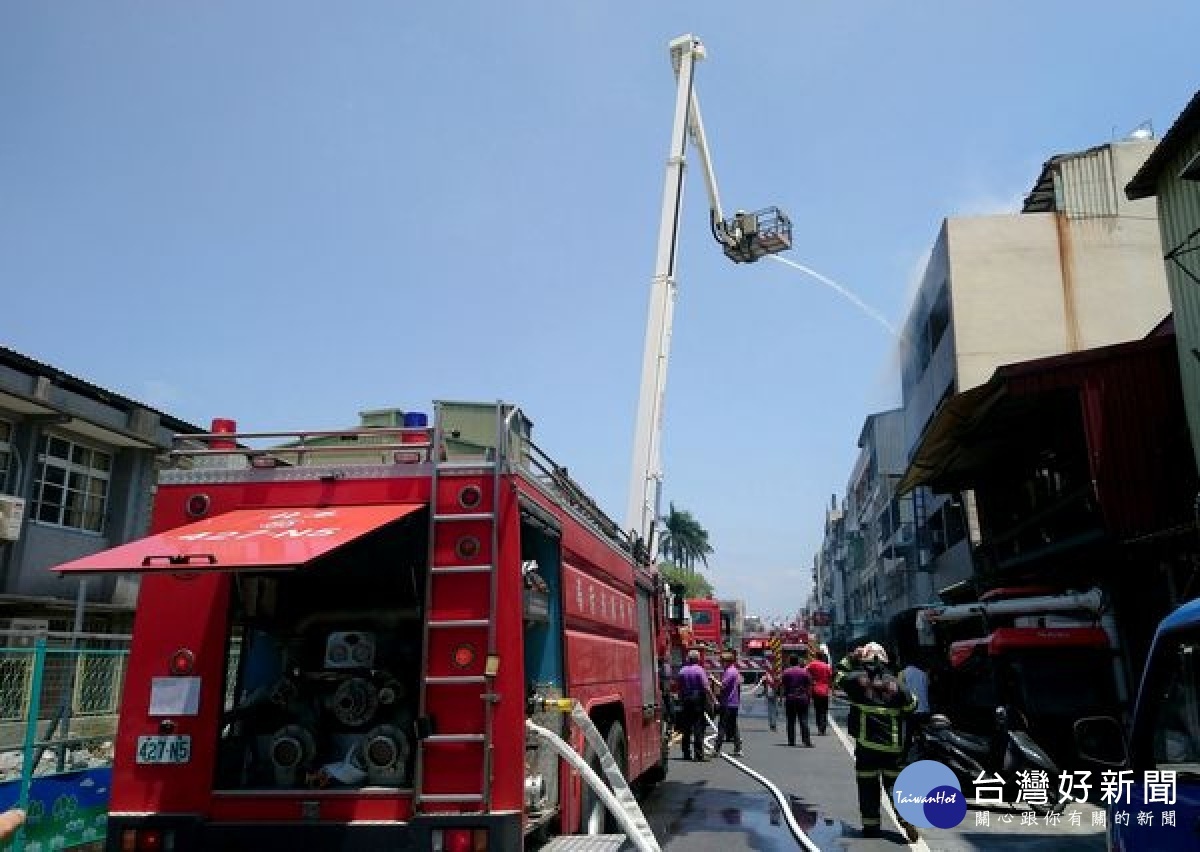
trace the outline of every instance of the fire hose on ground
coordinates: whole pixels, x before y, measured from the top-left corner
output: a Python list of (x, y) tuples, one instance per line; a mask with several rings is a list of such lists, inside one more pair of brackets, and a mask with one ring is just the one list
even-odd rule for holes
[[(544, 702), (544, 706), (568, 712), (599, 759), (602, 768), (612, 788), (592, 769), (587, 760), (555, 733), (526, 719), (527, 730), (544, 740), (565, 760), (581, 773), (583, 779), (605, 805), (640, 852), (662, 852), (660, 847), (621, 771), (612, 756), (604, 739), (580, 704), (571, 698)], [(732, 756), (718, 752), (723, 760), (767, 789), (776, 801), (796, 842), (807, 852), (820, 852), (819, 848), (810, 840), (796, 820), (787, 797), (773, 782)], [(709, 730), (704, 739), (703, 749), (716, 753), (717, 724), (705, 713), (705, 720)]]
[(706, 713), (704, 717), (709, 729), (704, 738), (703, 750), (708, 753), (714, 753), (736, 769), (762, 785), (772, 794), (787, 822), (788, 827), (796, 842), (807, 852), (821, 852), (807, 835), (796, 820), (786, 796), (774, 783), (742, 762), (716, 749), (719, 730), (713, 719)]

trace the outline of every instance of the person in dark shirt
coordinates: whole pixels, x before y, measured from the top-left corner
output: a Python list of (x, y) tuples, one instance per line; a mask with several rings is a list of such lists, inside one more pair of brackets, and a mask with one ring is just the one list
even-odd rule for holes
[(740, 705), (742, 677), (736, 662), (736, 654), (730, 650), (721, 654), (721, 663), (725, 666), (719, 691), (719, 730), (716, 747), (719, 753), (724, 742), (731, 741), (734, 745), (733, 757), (743, 756), (742, 740), (738, 724)]
[(798, 655), (793, 654), (788, 657), (788, 667), (783, 672), (781, 678), (781, 686), (784, 702), (787, 734), (789, 746), (796, 746), (795, 728), (798, 720), (804, 747), (813, 747), (808, 722), (808, 712), (812, 694), (812, 679), (808, 671), (801, 663)]
[(709, 679), (700, 662), (700, 653), (696, 649), (688, 652), (686, 664), (680, 669), (678, 676), (678, 689), (680, 700), (678, 715), (678, 723), (682, 738), (683, 759), (701, 761), (708, 759), (704, 752), (705, 710), (712, 697)]

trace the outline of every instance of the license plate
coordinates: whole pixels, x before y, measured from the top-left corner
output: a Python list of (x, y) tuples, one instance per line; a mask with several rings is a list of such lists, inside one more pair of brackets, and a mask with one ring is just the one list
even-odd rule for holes
[(191, 750), (191, 737), (186, 735), (179, 735), (167, 736), (138, 736), (136, 759), (137, 764), (183, 764), (190, 762)]

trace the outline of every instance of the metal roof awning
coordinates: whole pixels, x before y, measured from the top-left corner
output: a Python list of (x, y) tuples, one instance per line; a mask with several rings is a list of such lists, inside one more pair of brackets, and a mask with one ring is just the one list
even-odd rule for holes
[[(1083, 386), (1096, 382), (1116, 365), (1128, 365), (1131, 369), (1143, 359), (1158, 357), (1159, 351), (1174, 349), (1174, 335), (1157, 329), (1145, 338), (999, 366), (986, 383), (946, 399), (931, 419), (905, 473), (897, 485), (897, 494), (904, 494), (921, 485), (952, 489), (964, 487), (964, 480), (1003, 449), (1020, 440), (1023, 433), (1042, 432), (1056, 416), (1067, 411), (1065, 399), (1077, 400)], [(1113, 381), (1131, 381), (1122, 373), (1115, 373)]]
[(53, 570), (63, 573), (163, 573), (282, 569), (303, 566), (367, 534), (424, 508), (426, 504), (390, 504), (318, 508), (306, 507), (237, 510), (144, 538), (56, 566)]
[(927, 484), (949, 467), (958, 451), (960, 430), (965, 426), (980, 419), (1004, 393), (1004, 389), (988, 383), (950, 397), (940, 406), (927, 427), (905, 473), (897, 485), (897, 494), (902, 495), (919, 486)]

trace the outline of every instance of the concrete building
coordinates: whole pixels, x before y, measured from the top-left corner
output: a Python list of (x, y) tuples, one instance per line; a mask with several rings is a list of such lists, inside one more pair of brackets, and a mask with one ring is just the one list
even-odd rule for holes
[[(1156, 213), (1151, 201), (1126, 199), (1121, 190), (1154, 150), (1154, 140), (1136, 138), (1052, 158), (1044, 166), (1020, 214), (946, 218), (902, 331), (904, 340), (902, 393), (909, 472), (897, 490), (906, 494), (926, 462), (916, 448), (937, 448), (937, 437), (925, 435), (937, 411), (953, 397), (988, 381), (998, 366), (1145, 337), (1171, 310), (1163, 271)], [(918, 568), (930, 574), (934, 592), (971, 579), (973, 568), (971, 549), (979, 540), (971, 494), (936, 494), (923, 486), (913, 492), (914, 522), (921, 547)]]
[(170, 448), (173, 434), (202, 432), (197, 427), (0, 346), (0, 629), (11, 628), (14, 618), (27, 627), (55, 630), (71, 630), (77, 601), (82, 587), (89, 616), (84, 629), (103, 631), (128, 629), (137, 592), (135, 581), (108, 577), (88, 580), (61, 579), (50, 567), (144, 536), (150, 524), (150, 505), (159, 455)]
[(907, 467), (903, 409), (870, 414), (864, 422), (858, 442), (860, 450), (847, 490), (849, 496), (847, 503), (854, 513), (853, 525), (859, 532), (862, 542), (862, 557), (859, 576), (849, 580), (855, 589), (854, 597), (861, 602), (854, 607), (853, 616), (874, 621), (886, 621), (903, 610), (935, 600), (926, 566), (930, 564), (929, 543), (919, 539), (916, 533), (913, 495), (897, 494), (897, 485)]
[(820, 638), (832, 645), (846, 641), (850, 632), (850, 602), (847, 595), (847, 578), (852, 548), (846, 528), (846, 509), (839, 505), (837, 495), (833, 495), (829, 507), (825, 513), (824, 533), (821, 550), (814, 559), (813, 593), (814, 603), (810, 611), (820, 611), (827, 616), (828, 625), (823, 625)]

